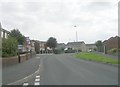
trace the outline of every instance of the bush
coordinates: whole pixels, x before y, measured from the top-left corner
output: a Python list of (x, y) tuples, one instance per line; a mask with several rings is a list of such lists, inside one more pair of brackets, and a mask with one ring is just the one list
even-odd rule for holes
[(114, 48), (107, 51), (107, 53), (111, 54), (115, 54), (119, 52), (120, 52), (120, 49), (116, 48)]
[(65, 53), (75, 53), (77, 51), (75, 50), (66, 50)]
[(58, 54), (62, 53), (61, 50), (55, 49), (54, 52), (56, 54)]
[(3, 39), (2, 44), (2, 57), (8, 57), (17, 55), (18, 43), (16, 39), (12, 37), (8, 37), (7, 39)]

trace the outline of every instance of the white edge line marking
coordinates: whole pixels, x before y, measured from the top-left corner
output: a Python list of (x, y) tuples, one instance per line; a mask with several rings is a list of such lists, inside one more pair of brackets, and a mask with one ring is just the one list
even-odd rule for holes
[(6, 84), (8, 85), (12, 85), (16, 83), (18, 83), (23, 80), (27, 79), (35, 74), (39, 72), (39, 69), (32, 74), (24, 78), (12, 83)]
[(10, 83), (6, 85), (16, 85), (16, 83), (18, 83), (23, 80), (28, 79), (28, 78), (33, 76), (35, 74), (39, 72), (40, 64), (39, 67), (37, 70), (38, 71), (36, 71), (32, 74), (27, 76), (24, 78), (11, 83)]

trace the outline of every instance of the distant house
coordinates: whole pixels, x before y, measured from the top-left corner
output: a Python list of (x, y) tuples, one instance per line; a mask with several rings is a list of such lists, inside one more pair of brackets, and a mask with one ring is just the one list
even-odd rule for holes
[(33, 52), (35, 52), (35, 41), (34, 40), (30, 40), (30, 50)]
[(37, 54), (40, 53), (40, 48), (39, 41), (35, 40), (32, 40), (36, 43), (34, 43), (35, 47), (35, 51)]
[(66, 45), (63, 43), (58, 43), (56, 49), (65, 49)]
[(107, 51), (114, 48), (120, 48), (120, 37), (116, 36), (114, 37), (112, 37), (107, 40), (103, 41), (104, 46), (105, 46)]
[(46, 42), (44, 41), (39, 41), (40, 47), (40, 51), (45, 51), (47, 49), (46, 44)]
[(40, 54), (44, 53), (48, 53), (53, 49), (51, 49), (48, 47), (47, 46), (45, 41), (41, 41), (35, 40), (35, 44), (34, 42), (35, 46), (35, 49), (36, 53), (40, 53)]
[(97, 48), (98, 47), (94, 44), (86, 44), (87, 51), (95, 51)]
[(1, 22), (0, 24), (0, 38), (7, 38), (10, 32), (2, 28)]
[(87, 50), (86, 45), (83, 41), (81, 42), (68, 42), (66, 46), (66, 48), (72, 48), (74, 50), (79, 50), (83, 51), (83, 52)]

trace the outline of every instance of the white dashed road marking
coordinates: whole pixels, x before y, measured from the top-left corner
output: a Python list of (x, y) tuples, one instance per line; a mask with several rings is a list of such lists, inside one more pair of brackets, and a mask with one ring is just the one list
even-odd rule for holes
[(35, 79), (35, 83), (36, 82), (40, 81), (40, 79)]
[(34, 86), (35, 85), (40, 85), (40, 82), (35, 82)]
[(40, 85), (40, 75), (37, 75), (35, 79), (35, 81), (34, 85)]
[(36, 78), (40, 78), (39, 74), (37, 77), (36, 75)]
[(28, 86), (29, 84), (28, 83), (24, 83), (23, 86)]
[[(35, 78), (35, 80), (33, 84), (36, 85), (40, 85), (40, 75), (36, 75)], [(25, 87), (29, 85), (29, 83), (28, 82), (24, 82), (23, 85), (23, 87)], [(34, 73), (36, 73), (40, 70), (38, 70)], [(28, 77), (25, 77), (26, 80)], [(40, 65), (39, 66), (40, 68)]]

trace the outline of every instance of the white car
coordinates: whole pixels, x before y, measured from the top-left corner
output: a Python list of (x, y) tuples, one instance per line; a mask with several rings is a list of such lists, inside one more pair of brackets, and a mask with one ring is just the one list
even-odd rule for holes
[(92, 50), (88, 50), (88, 52), (92, 52)]

